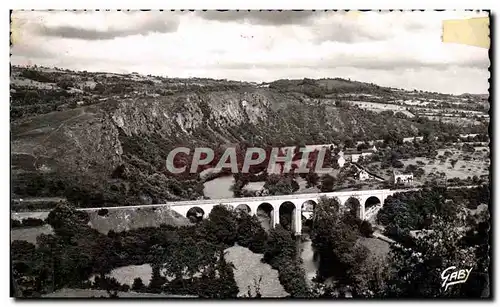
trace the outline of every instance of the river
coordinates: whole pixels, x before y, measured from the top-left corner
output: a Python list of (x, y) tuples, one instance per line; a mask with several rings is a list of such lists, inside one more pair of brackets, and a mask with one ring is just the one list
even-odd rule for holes
[(235, 181), (233, 175), (228, 175), (230, 176), (225, 176), (216, 178), (205, 182), (204, 185), (204, 195), (212, 199), (225, 199), (234, 197), (231, 188)]
[[(204, 183), (204, 195), (211, 199), (222, 199), (233, 198), (234, 196), (231, 188), (235, 182), (233, 175), (228, 175), (209, 180)], [(315, 186), (311, 187), (306, 187), (306, 181), (300, 177), (295, 178), (295, 179), (299, 185), (299, 190), (293, 193), (295, 194), (312, 193), (318, 193), (319, 189)], [(263, 189), (265, 181), (259, 181), (255, 182), (250, 182), (244, 186), (244, 189), (250, 191), (259, 191)]]
[(312, 242), (308, 235), (304, 239), (300, 244), (301, 252), (301, 256), (303, 263), (303, 268), (306, 274), (306, 281), (311, 288), (312, 284), (312, 279), (316, 276), (316, 272), (318, 268), (318, 262), (314, 258), (314, 251), (312, 246)]

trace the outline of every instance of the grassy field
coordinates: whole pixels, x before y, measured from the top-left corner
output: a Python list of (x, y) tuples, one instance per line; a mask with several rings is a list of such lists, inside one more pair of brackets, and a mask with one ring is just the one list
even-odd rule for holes
[[(487, 175), (489, 171), (490, 162), (488, 156), (490, 151), (485, 147), (478, 148), (475, 153), (467, 153), (454, 148), (438, 150), (438, 154), (434, 160), (430, 160), (426, 158), (417, 158), (401, 160), (405, 166), (405, 167), (410, 164), (417, 164), (416, 161), (421, 161), (426, 164), (422, 166), (426, 174), (441, 172), (445, 173), (448, 179), (457, 177), (461, 179), (465, 179), (468, 177)], [(443, 163), (438, 157), (443, 156), (446, 151), (450, 152), (451, 156), (447, 157)], [(453, 168), (450, 161), (454, 159), (458, 161)], [(469, 161), (464, 160), (465, 155), (471, 157)], [(486, 152), (482, 150), (486, 148)]]
[(261, 276), (260, 291), (263, 297), (284, 297), (288, 295), (279, 281), (277, 270), (272, 269), (270, 265), (261, 262), (262, 255), (251, 252), (249, 249), (239, 246), (233, 246), (233, 247), (226, 249), (226, 260), (233, 263), (235, 279), (238, 285), (239, 291), (239, 296), (246, 295), (248, 291), (249, 286), (252, 294), (255, 294), (255, 285), (254, 281), (258, 281)]
[(372, 257), (380, 258), (385, 259), (388, 255), (390, 250), (390, 246), (387, 242), (374, 238), (369, 238), (361, 237), (358, 239), (358, 243), (359, 243), (366, 247), (370, 250)]
[(34, 218), (41, 219), (43, 220), (47, 218), (50, 212), (51, 211), (29, 211), (25, 212), (11, 212), (11, 217), (12, 219), (21, 220), (28, 218)]
[[(253, 294), (255, 294), (255, 287), (254, 280), (258, 281), (261, 276), (260, 290), (263, 297), (283, 297), (288, 295), (279, 282), (278, 272), (269, 265), (261, 262), (262, 255), (253, 253), (249, 249), (239, 246), (235, 246), (225, 250), (226, 254), (226, 260), (234, 265), (234, 269), (235, 279), (239, 288), (239, 296), (247, 295), (249, 285)], [(117, 268), (111, 271), (107, 276), (113, 277), (120, 283), (132, 286), (134, 279), (138, 277), (141, 278), (144, 284), (148, 285), (150, 281), (152, 273), (152, 268), (150, 264), (144, 264), (142, 265), (133, 265)]]
[(349, 101), (351, 104), (359, 106), (362, 109), (364, 109), (376, 112), (388, 111), (401, 112), (409, 117), (414, 117), (414, 114), (406, 110), (406, 107), (393, 104), (385, 104), (372, 102), (358, 101)]
[(32, 243), (32, 244), (36, 244), (36, 239), (39, 235), (44, 234), (52, 234), (53, 230), (51, 226), (49, 225), (42, 225), (44, 226), (34, 227), (24, 228), (12, 229), (11, 232), (11, 242), (15, 241), (16, 240), (26, 241)]
[(149, 208), (117, 209), (110, 209), (106, 216), (99, 216), (97, 212), (89, 212), (90, 220), (90, 226), (102, 233), (107, 234), (109, 230), (113, 230), (117, 232), (143, 227), (157, 227), (163, 224), (178, 226), (188, 225), (190, 223), (188, 219), (165, 207), (160, 207), (158, 208)]
[[(115, 278), (118, 282), (122, 284), (126, 284), (132, 286), (134, 279), (138, 277), (142, 279), (143, 283), (147, 286), (151, 280), (152, 274), (152, 268), (150, 264), (144, 264), (142, 265), (133, 265), (116, 268), (111, 271), (107, 276)], [(92, 276), (90, 280), (93, 280)]]

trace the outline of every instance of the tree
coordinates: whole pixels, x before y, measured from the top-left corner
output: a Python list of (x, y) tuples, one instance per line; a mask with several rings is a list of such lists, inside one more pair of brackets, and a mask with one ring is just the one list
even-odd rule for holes
[(260, 289), (261, 289), (261, 286), (260, 286), (262, 279), (262, 275), (260, 275), (259, 280), (254, 279), (254, 289), (255, 295), (253, 295), (251, 289), (250, 285), (248, 285), (247, 296), (245, 297), (252, 298), (250, 297), (260, 298), (262, 297)]
[(372, 226), (371, 223), (365, 220), (363, 220), (360, 225), (360, 233), (364, 236), (368, 238), (372, 237), (372, 235), (374, 231)]
[(357, 150), (360, 151), (366, 150), (369, 149), (369, 143), (368, 145), (365, 141), (365, 143), (362, 143), (357, 146)]
[(319, 181), (319, 175), (313, 171), (311, 170), (306, 176), (305, 178), (307, 183), (307, 187), (313, 187), (317, 185)]
[(344, 140), (344, 145), (346, 148), (350, 148), (354, 146), (354, 142), (352, 138), (346, 137)]
[(100, 94), (102, 94), (106, 91), (106, 87), (102, 84), (100, 83), (96, 83), (95, 88), (94, 86), (94, 91)]
[(229, 210), (226, 206), (222, 205), (215, 205), (211, 211), (207, 219), (203, 221), (203, 226), (202, 224), (201, 230), (206, 239), (211, 242), (217, 244), (224, 244), (228, 246), (232, 246), (236, 242), (237, 232), (237, 227), (236, 216), (233, 210)]
[(298, 183), (290, 176), (283, 176), (272, 174), (274, 175), (269, 175), (263, 188), (269, 192), (269, 195), (287, 195), (291, 194), (299, 189)]
[(465, 225), (462, 218), (457, 217), (452, 223), (439, 218), (434, 219), (433, 224), (423, 232), (421, 236), (415, 240), (415, 246), (411, 248), (405, 248), (394, 244), (391, 251), (392, 265), (392, 276), (389, 280), (387, 292), (383, 296), (390, 297), (414, 298), (421, 297), (462, 297), (467, 288), (467, 283), (455, 285), (446, 290), (442, 286), (441, 272), (451, 266), (457, 266), (461, 268), (476, 268), (475, 247), (465, 247), (460, 244), (465, 232)]
[(328, 174), (324, 174), (321, 178), (321, 189), (320, 187), (321, 192), (332, 192), (334, 187), (335, 182), (335, 178), (332, 176)]
[(453, 200), (446, 200), (446, 189), (437, 187), (430, 189), (425, 189), (417, 191), (401, 193), (397, 193), (387, 198), (383, 206), (377, 214), (377, 221), (386, 227), (386, 233), (396, 240), (401, 240), (409, 230), (420, 230), (425, 228), (430, 225), (435, 217), (440, 217), (446, 220), (452, 220), (460, 209), (461, 205)]
[(233, 265), (225, 260), (225, 252), (221, 249), (219, 253), (219, 258), (217, 264), (217, 270), (219, 273), (219, 277), (217, 283), (219, 291), (215, 293), (211, 298), (233, 298), (237, 297), (239, 290), (234, 277)]
[(291, 232), (286, 230), (280, 225), (276, 225), (276, 227), (270, 231), (263, 258), (264, 262), (268, 263), (279, 272), (279, 279), (285, 290), (293, 297), (306, 297), (308, 292), (307, 285), (305, 279), (305, 273), (301, 265), (300, 259), (298, 255), (295, 240)]
[(152, 275), (149, 286), (149, 290), (154, 293), (160, 293), (162, 292), (162, 288), (166, 281), (165, 277), (161, 276), (160, 271), (160, 266), (158, 265), (153, 265), (152, 268)]
[(276, 227), (269, 232), (268, 239), (265, 246), (264, 254), (263, 258), (265, 262), (270, 264), (274, 268), (278, 268), (285, 257), (286, 258), (294, 258), (296, 251), (295, 245), (295, 241), (292, 237), (292, 233), (283, 228), (281, 225), (277, 224)]
[(145, 286), (141, 278), (140, 277), (136, 277), (133, 282), (132, 289), (134, 291), (140, 292), (144, 290), (145, 288)]
[(396, 168), (403, 168), (404, 166), (404, 164), (399, 160), (393, 160), (392, 162), (392, 166)]
[(311, 234), (314, 249), (318, 252), (320, 261), (318, 272), (319, 281), (334, 276), (340, 285), (349, 285), (353, 283), (352, 274), (360, 263), (366, 259), (367, 253), (366, 248), (356, 245), (358, 230), (358, 225), (348, 224), (349, 218), (344, 218), (344, 216), (340, 211), (340, 205), (336, 199), (322, 197), (319, 201), (316, 207)]
[(450, 163), (452, 167), (453, 169), (458, 161), (457, 159), (452, 159), (451, 158)]
[(252, 251), (256, 253), (263, 253), (267, 239), (267, 235), (256, 215), (250, 216), (248, 213), (244, 212), (238, 217), (237, 232), (237, 237), (236, 241), (240, 246), (247, 247)]

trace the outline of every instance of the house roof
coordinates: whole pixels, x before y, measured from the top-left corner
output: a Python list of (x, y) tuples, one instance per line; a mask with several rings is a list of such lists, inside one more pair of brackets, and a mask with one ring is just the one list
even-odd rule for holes
[(408, 176), (409, 175), (413, 176), (413, 173), (404, 173), (397, 170), (395, 170), (393, 171), (394, 175), (404, 175)]
[(359, 151), (357, 149), (353, 149), (349, 148), (343, 151), (344, 154), (352, 155), (355, 154), (370, 153), (374, 153), (374, 150), (372, 149), (363, 150)]

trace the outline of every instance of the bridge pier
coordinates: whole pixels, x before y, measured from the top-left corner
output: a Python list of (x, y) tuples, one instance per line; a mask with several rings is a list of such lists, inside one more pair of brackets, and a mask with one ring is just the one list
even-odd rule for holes
[(280, 220), (279, 211), (279, 206), (273, 206), (273, 216), (271, 222), (272, 225), (270, 226), (274, 229), (275, 228), (278, 223), (279, 225)]
[(361, 220), (364, 220), (365, 218), (365, 210), (366, 202), (367, 198), (362, 198), (361, 200), (360, 198), (359, 215)]
[[(272, 212), (270, 215), (270, 227), (274, 228), (280, 221), (280, 208), (284, 203), (289, 202), (293, 203), (295, 208), (292, 217), (292, 226), (295, 234), (299, 236), (302, 232), (302, 208), (305, 203), (313, 202), (317, 203), (320, 197), (325, 196), (329, 198), (335, 197), (339, 201), (341, 208), (345, 209), (347, 201), (351, 198), (356, 198), (359, 202), (359, 216), (362, 220), (366, 218), (366, 202), (371, 197), (377, 197), (380, 201), (382, 205), (387, 197), (397, 192), (389, 190), (363, 190), (359, 191), (346, 191), (311, 194), (303, 194), (242, 198), (211, 200), (186, 201), (172, 202), (165, 204), (139, 206), (142, 207), (158, 207), (167, 206), (181, 215), (186, 217), (188, 210), (194, 207), (200, 207), (204, 212), (204, 218), (207, 218), (214, 205), (221, 204), (228, 205), (234, 209), (239, 205), (243, 204), (247, 205), (252, 215), (256, 214), (259, 207), (264, 204), (268, 204), (268, 209), (272, 208)], [(94, 208), (86, 210), (97, 210), (101, 208)]]
[(295, 235), (300, 236), (302, 233), (302, 210), (301, 205), (298, 206), (298, 208), (296, 204), (296, 208), (294, 211), (294, 221), (295, 227), (292, 229), (295, 229)]

